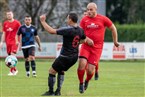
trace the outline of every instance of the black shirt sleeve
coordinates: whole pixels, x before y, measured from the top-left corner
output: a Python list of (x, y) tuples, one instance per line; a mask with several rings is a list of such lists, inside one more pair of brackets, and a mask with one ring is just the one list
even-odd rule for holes
[(84, 31), (85, 30), (81, 29), (82, 35), (81, 40), (82, 38), (82, 40), (86, 38), (86, 34), (85, 36)]
[(21, 27), (20, 27), (17, 33), (17, 35), (18, 35), (22, 34), (21, 29)]
[(36, 27), (35, 30), (34, 35), (37, 36), (38, 35)]
[(58, 35), (67, 36), (71, 34), (70, 28), (66, 27), (62, 27), (64, 28), (61, 28), (56, 31)]

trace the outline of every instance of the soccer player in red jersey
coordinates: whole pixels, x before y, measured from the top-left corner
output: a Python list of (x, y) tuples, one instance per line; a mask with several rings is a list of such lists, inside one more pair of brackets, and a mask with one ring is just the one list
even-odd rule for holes
[[(96, 66), (95, 70), (95, 74), (94, 79), (97, 80), (98, 80), (99, 76), (98, 71), (99, 67), (99, 63), (97, 63)], [(83, 14), (83, 16), (87, 16), (88, 12), (87, 14), (87, 10), (85, 10)], [(87, 67), (89, 66), (86, 66), (86, 70), (87, 72)]]
[[(16, 35), (18, 30), (21, 25), (19, 21), (14, 19), (13, 16), (14, 16), (12, 11), (7, 11), (6, 14), (7, 19), (3, 24), (3, 33), (1, 38), (0, 49), (2, 47), (4, 40), (6, 44), (7, 54), (10, 55), (15, 55), (17, 51), (18, 46), (16, 44)], [(18, 69), (17, 71), (16, 67), (14, 67), (10, 69), (10, 73), (8, 75), (12, 76), (10, 75), (16, 75), (18, 73)]]
[[(119, 45), (118, 40), (117, 31), (115, 26), (110, 19), (105, 16), (98, 14), (97, 13), (97, 5), (94, 3), (92, 2), (87, 5), (87, 16), (83, 17), (80, 23), (80, 25), (83, 29), (85, 33), (88, 38), (92, 39), (93, 43), (90, 47), (90, 44), (88, 43), (83, 43), (80, 50), (79, 59), (79, 64), (77, 74), (78, 72), (78, 78), (80, 83), (79, 86), (79, 91), (80, 93), (84, 93), (84, 90), (86, 90), (88, 86), (88, 84), (94, 74), (94, 71), (96, 66), (100, 59), (103, 47), (105, 31), (106, 27), (110, 29), (112, 33), (113, 41), (115, 46), (118, 47)], [(84, 77), (86, 64), (88, 64), (87, 76), (84, 83)]]

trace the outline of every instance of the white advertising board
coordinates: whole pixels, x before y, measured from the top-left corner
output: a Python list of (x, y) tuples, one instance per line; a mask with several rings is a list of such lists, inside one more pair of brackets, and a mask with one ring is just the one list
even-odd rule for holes
[[(121, 43), (119, 47), (116, 48), (113, 43), (106, 42), (105, 44), (104, 42), (104, 46), (101, 57), (101, 60), (117, 60), (134, 59), (144, 59), (145, 57), (145, 43)], [(39, 53), (37, 45), (36, 47), (36, 54), (35, 52), (36, 57), (43, 58), (56, 58), (59, 54), (61, 50), (62, 46), (62, 43), (41, 43), (42, 49), (41, 53), (40, 51)], [(4, 45), (2, 49), (0, 51), (0, 57), (6, 57), (7, 55), (6, 50), (6, 46)], [(17, 56), (18, 57), (23, 57), (23, 55), (22, 51), (18, 51)]]
[(144, 50), (145, 52), (145, 48), (144, 43), (126, 43), (126, 55), (127, 59), (143, 59), (145, 55)]

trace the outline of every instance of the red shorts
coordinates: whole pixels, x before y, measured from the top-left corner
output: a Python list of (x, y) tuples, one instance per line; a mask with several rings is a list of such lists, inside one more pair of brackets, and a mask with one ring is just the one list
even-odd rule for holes
[(18, 46), (15, 44), (7, 44), (6, 46), (7, 50), (7, 54), (10, 55), (12, 53), (17, 53)]
[(85, 45), (82, 45), (80, 49), (80, 52), (79, 57), (82, 58), (86, 58), (88, 62), (89, 63), (95, 65), (97, 65), (100, 59), (102, 53), (102, 49), (100, 48), (96, 48)]

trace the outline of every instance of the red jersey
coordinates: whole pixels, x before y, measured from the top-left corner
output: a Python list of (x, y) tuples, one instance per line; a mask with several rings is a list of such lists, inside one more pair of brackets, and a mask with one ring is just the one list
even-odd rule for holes
[(5, 33), (5, 40), (6, 44), (15, 44), (15, 38), (18, 30), (21, 25), (19, 21), (15, 20), (13, 22), (9, 22), (8, 20), (4, 22), (3, 27), (3, 33)]
[(88, 37), (94, 41), (94, 47), (97, 48), (103, 48), (104, 39), (105, 31), (106, 27), (110, 27), (112, 25), (112, 21), (108, 18), (105, 16), (97, 14), (96, 17), (92, 18), (91, 18), (87, 16), (83, 17), (83, 18), (80, 23), (80, 25), (83, 29), (87, 37)]

